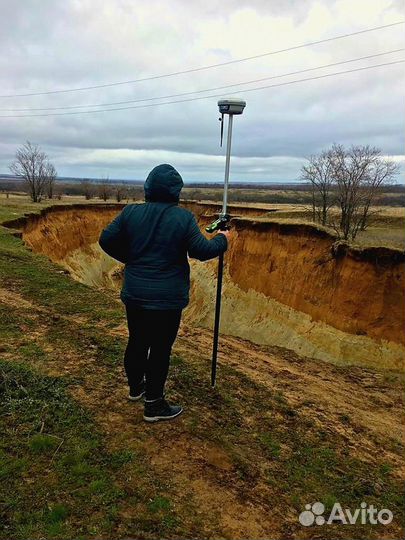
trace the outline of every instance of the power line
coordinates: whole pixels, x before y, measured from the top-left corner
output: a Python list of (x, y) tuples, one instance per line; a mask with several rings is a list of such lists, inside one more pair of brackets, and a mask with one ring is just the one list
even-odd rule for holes
[(24, 97), (63, 93), (82, 91), (137, 83), (147, 81), (187, 74), (238, 63), (295, 50), (302, 48), (332, 41), (366, 33), (399, 25), (404, 24), (404, 20), (397, 22), (370, 28), (325, 39), (319, 40), (264, 53), (257, 55), (215, 64), (184, 70), (142, 78), (131, 80), (77, 88), (27, 93), (4, 95), (0, 95), (0, 98), (5, 98)]
[(66, 106), (39, 108), (0, 109), (0, 112), (18, 112), (41, 111), (68, 110), (95, 107), (107, 107), (135, 103), (145, 102), (164, 99), (168, 99), (203, 93), (216, 91), (239, 86), (261, 82), (268, 80), (281, 78), (339, 65), (373, 58), (404, 51), (405, 47), (393, 50), (356, 58), (332, 63), (282, 74), (222, 86), (206, 89), (161, 96), (152, 97), (133, 100), (96, 104)]
[[(213, 95), (196, 97), (164, 102), (116, 108), (80, 111), (76, 111), (57, 113), (34, 114), (22, 115), (0, 115), (0, 118), (17, 118), (38, 117), (59, 116), (85, 114), (118, 111), (166, 105), (188, 102), (205, 99), (223, 97), (223, 94), (215, 94)], [(243, 90), (244, 93), (271, 88), (284, 86), (308, 81), (321, 79), (338, 75), (356, 72), (384, 66), (399, 64), (405, 62), (405, 60), (397, 60), (399, 61), (388, 62), (375, 65), (352, 69), (339, 72), (301, 79), (293, 81), (289, 81), (281, 83)]]

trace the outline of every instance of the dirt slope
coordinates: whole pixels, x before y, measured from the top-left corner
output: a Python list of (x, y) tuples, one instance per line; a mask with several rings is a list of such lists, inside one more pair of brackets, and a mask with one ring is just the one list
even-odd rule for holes
[[(199, 527), (192, 537), (245, 539), (250, 538), (266, 538), (295, 539), (316, 538), (319, 531), (303, 529), (297, 521), (297, 512), (279, 491), (282, 479), (277, 470), (273, 471), (275, 486), (259, 478), (267, 472), (260, 468), (265, 464), (252, 462), (252, 468), (243, 472), (235, 461), (238, 451), (206, 438), (198, 430), (193, 436), (193, 423), (197, 417), (202, 426), (211, 424), (216, 417), (212, 405), (204, 407), (202, 397), (189, 404), (185, 415), (170, 425), (149, 426), (142, 422), (140, 405), (126, 402), (124, 377), (121, 366), (104, 366), (97, 358), (97, 349), (79, 352), (68, 345), (61, 356), (57, 356), (57, 344), (48, 338), (51, 321), (56, 318), (53, 311), (27, 300), (13, 289), (0, 289), (0, 302), (22, 312), (27, 309), (31, 320), (35, 320), (35, 334), (26, 333), (25, 339), (32, 339), (47, 350), (55, 360), (45, 368), (49, 374), (80, 377), (80, 384), (72, 387), (73, 396), (92, 412), (105, 437), (106, 442), (111, 451), (123, 449), (146, 452), (149, 473), (170, 485), (170, 492), (176, 507), (185, 508), (192, 500), (196, 513), (184, 527)], [(378, 373), (360, 368), (345, 370), (297, 356), (286, 350), (255, 345), (234, 337), (222, 337), (219, 359), (219, 393), (229, 374), (223, 374), (225, 366), (230, 366), (272, 391), (273, 396), (282, 396), (287, 406), (286, 413), (298, 418), (300, 426), (310, 425), (312, 430), (322, 432), (330, 444), (340, 445), (351, 457), (363, 461), (372, 471), (384, 463), (389, 464), (397, 480), (405, 480), (405, 468), (401, 451), (405, 441), (402, 385)], [(212, 334), (204, 329), (196, 329), (183, 325), (174, 352), (182, 356), (192, 366), (207, 365), (207, 375)], [(70, 329), (73, 335), (82, 336), (87, 319), (67, 315), (57, 323)], [(143, 508), (129, 504), (120, 509), (120, 518), (123, 524), (129, 522)], [(125, 326), (109, 328), (100, 322), (100, 331), (113, 336), (127, 336)], [(282, 460), (273, 459), (273, 466), (288, 468), (289, 451), (288, 442), (282, 446)], [(249, 427), (253, 420), (252, 410), (246, 409), (242, 430), (250, 437)], [(325, 538), (347, 538), (346, 531), (338, 528), (334, 537), (332, 528), (325, 532)], [(290, 431), (287, 418), (280, 417), (280, 411), (270, 420)], [(128, 490), (138, 481), (136, 476), (129, 476), (124, 483)], [(268, 417), (267, 404), (262, 405), (262, 421)], [(372, 532), (363, 532), (361, 538), (376, 538)], [(210, 399), (208, 390), (204, 384), (205, 401)], [(241, 399), (246, 398), (245, 389), (241, 389)], [(217, 410), (218, 415), (224, 415), (225, 411)], [(387, 530), (388, 535), (392, 533), (396, 529)]]
[[(405, 339), (405, 313), (402, 308), (405, 298), (405, 254), (400, 251), (381, 248), (357, 250), (335, 245), (335, 239), (327, 232), (309, 225), (262, 221), (255, 221), (253, 217), (263, 215), (264, 208), (240, 208), (230, 208), (233, 213), (249, 214), (248, 218), (234, 218), (235, 237), (228, 252), (225, 279), (222, 329), (225, 333), (249, 339), (258, 343), (287, 347), (301, 354), (324, 360), (346, 364), (358, 364), (399, 369), (404, 369)], [(76, 279), (93, 286), (118, 287), (120, 282), (116, 263), (102, 252), (96, 244), (100, 231), (116, 214), (122, 206), (77, 206), (68, 208), (56, 207), (22, 222), (24, 241), (36, 251), (65, 266)], [(201, 264), (193, 262), (193, 302), (186, 314), (188, 321), (208, 327), (212, 325), (212, 309), (215, 281), (213, 263)], [(212, 204), (199, 204), (190, 202), (183, 205), (195, 212), (202, 227), (210, 221), (218, 207)]]

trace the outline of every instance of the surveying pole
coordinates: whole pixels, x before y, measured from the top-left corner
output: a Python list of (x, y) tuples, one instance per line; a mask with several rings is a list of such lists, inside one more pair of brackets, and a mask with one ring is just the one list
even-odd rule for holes
[[(217, 220), (216, 220), (206, 228), (207, 232), (212, 233), (218, 230), (228, 230), (230, 217), (227, 213), (229, 176), (233, 120), (233, 115), (241, 115), (246, 105), (245, 101), (238, 99), (225, 99), (218, 101), (219, 112), (221, 113), (221, 147), (222, 145), (222, 140), (224, 121), (224, 116), (228, 115), (227, 143), (226, 150), (225, 172), (222, 210)], [(215, 388), (216, 379), (217, 359), (220, 319), (224, 258), (224, 253), (220, 253), (218, 262), (217, 283), (215, 314), (213, 343), (211, 377), (211, 386)]]

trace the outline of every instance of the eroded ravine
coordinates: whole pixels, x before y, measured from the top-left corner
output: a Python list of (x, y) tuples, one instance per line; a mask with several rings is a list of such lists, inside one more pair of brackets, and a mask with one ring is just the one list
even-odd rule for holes
[[(336, 245), (335, 240), (327, 232), (309, 225), (277, 222), (259, 218), (266, 210), (258, 208), (232, 207), (234, 238), (226, 257), (222, 320), (222, 332), (258, 343), (285, 347), (305, 356), (338, 363), (402, 369), (405, 349), (405, 314), (402, 308), (405, 297), (405, 253), (385, 248), (356, 250)], [(72, 277), (91, 286), (119, 288), (121, 279), (120, 266), (101, 251), (97, 243), (101, 229), (114, 218), (123, 205), (75, 205), (54, 207), (7, 225), (21, 228), (24, 241), (36, 252), (42, 253), (68, 270)], [(216, 262), (202, 263), (192, 260), (192, 301), (185, 313), (186, 324), (212, 328)], [(217, 210), (215, 204), (183, 203), (196, 214), (202, 227), (211, 220)]]

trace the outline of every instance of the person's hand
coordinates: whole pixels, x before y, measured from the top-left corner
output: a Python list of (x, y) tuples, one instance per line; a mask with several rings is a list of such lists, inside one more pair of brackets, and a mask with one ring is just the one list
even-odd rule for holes
[(232, 237), (232, 233), (233, 234), (231, 229), (226, 229), (228, 230), (222, 230), (218, 231), (218, 234), (223, 234), (227, 239), (228, 245)]

